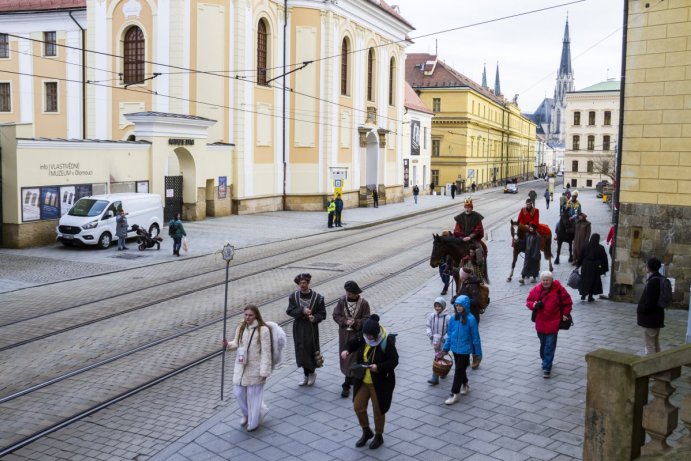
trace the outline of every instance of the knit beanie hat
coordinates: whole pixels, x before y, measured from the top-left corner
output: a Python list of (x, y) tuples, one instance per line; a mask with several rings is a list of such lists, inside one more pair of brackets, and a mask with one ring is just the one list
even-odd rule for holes
[(373, 314), (364, 322), (362, 330), (363, 334), (374, 336), (378, 336), (380, 332), (379, 317), (377, 314)]

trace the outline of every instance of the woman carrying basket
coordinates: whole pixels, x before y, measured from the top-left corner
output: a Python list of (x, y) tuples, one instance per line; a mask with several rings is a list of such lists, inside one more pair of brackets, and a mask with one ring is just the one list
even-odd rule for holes
[(454, 312), (449, 321), (447, 337), (442, 350), (437, 353), (437, 358), (441, 358), (446, 353), (453, 352), (455, 367), (454, 378), (450, 396), (444, 403), (450, 406), (459, 400), (459, 395), (467, 395), (470, 390), (466, 371), (470, 361), (470, 353), (474, 353), (481, 357), (482, 353), (480, 338), (476, 319), (470, 311), (470, 297), (463, 295), (458, 295), (454, 301)]

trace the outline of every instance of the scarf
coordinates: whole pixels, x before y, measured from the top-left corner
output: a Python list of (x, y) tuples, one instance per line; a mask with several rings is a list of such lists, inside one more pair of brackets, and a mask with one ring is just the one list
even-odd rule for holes
[(378, 336), (375, 340), (371, 340), (365, 335), (363, 335), (363, 337), (368, 347), (375, 347), (379, 345), (386, 336), (387, 334), (386, 330), (384, 327), (380, 326), (380, 331)]

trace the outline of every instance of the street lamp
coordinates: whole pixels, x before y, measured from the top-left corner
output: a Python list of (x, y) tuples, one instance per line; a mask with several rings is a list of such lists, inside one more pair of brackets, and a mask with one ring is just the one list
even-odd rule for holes
[(224, 387), (225, 365), (225, 358), (227, 339), (227, 315), (228, 295), (229, 273), (229, 266), (234, 256), (235, 251), (235, 247), (228, 242), (222, 249), (222, 256), (226, 263), (225, 286), (224, 308), (223, 323), (223, 346), (222, 361), (221, 384), (221, 399), (223, 402), (224, 396)]

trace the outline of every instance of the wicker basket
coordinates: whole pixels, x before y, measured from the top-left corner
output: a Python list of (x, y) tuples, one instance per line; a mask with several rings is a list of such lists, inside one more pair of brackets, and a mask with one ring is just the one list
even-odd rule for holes
[[(453, 364), (449, 354), (448, 354), (438, 359), (437, 358), (433, 359), (432, 370), (434, 374), (440, 377), (444, 377), (448, 375)], [(450, 358), (445, 358), (448, 356)]]

